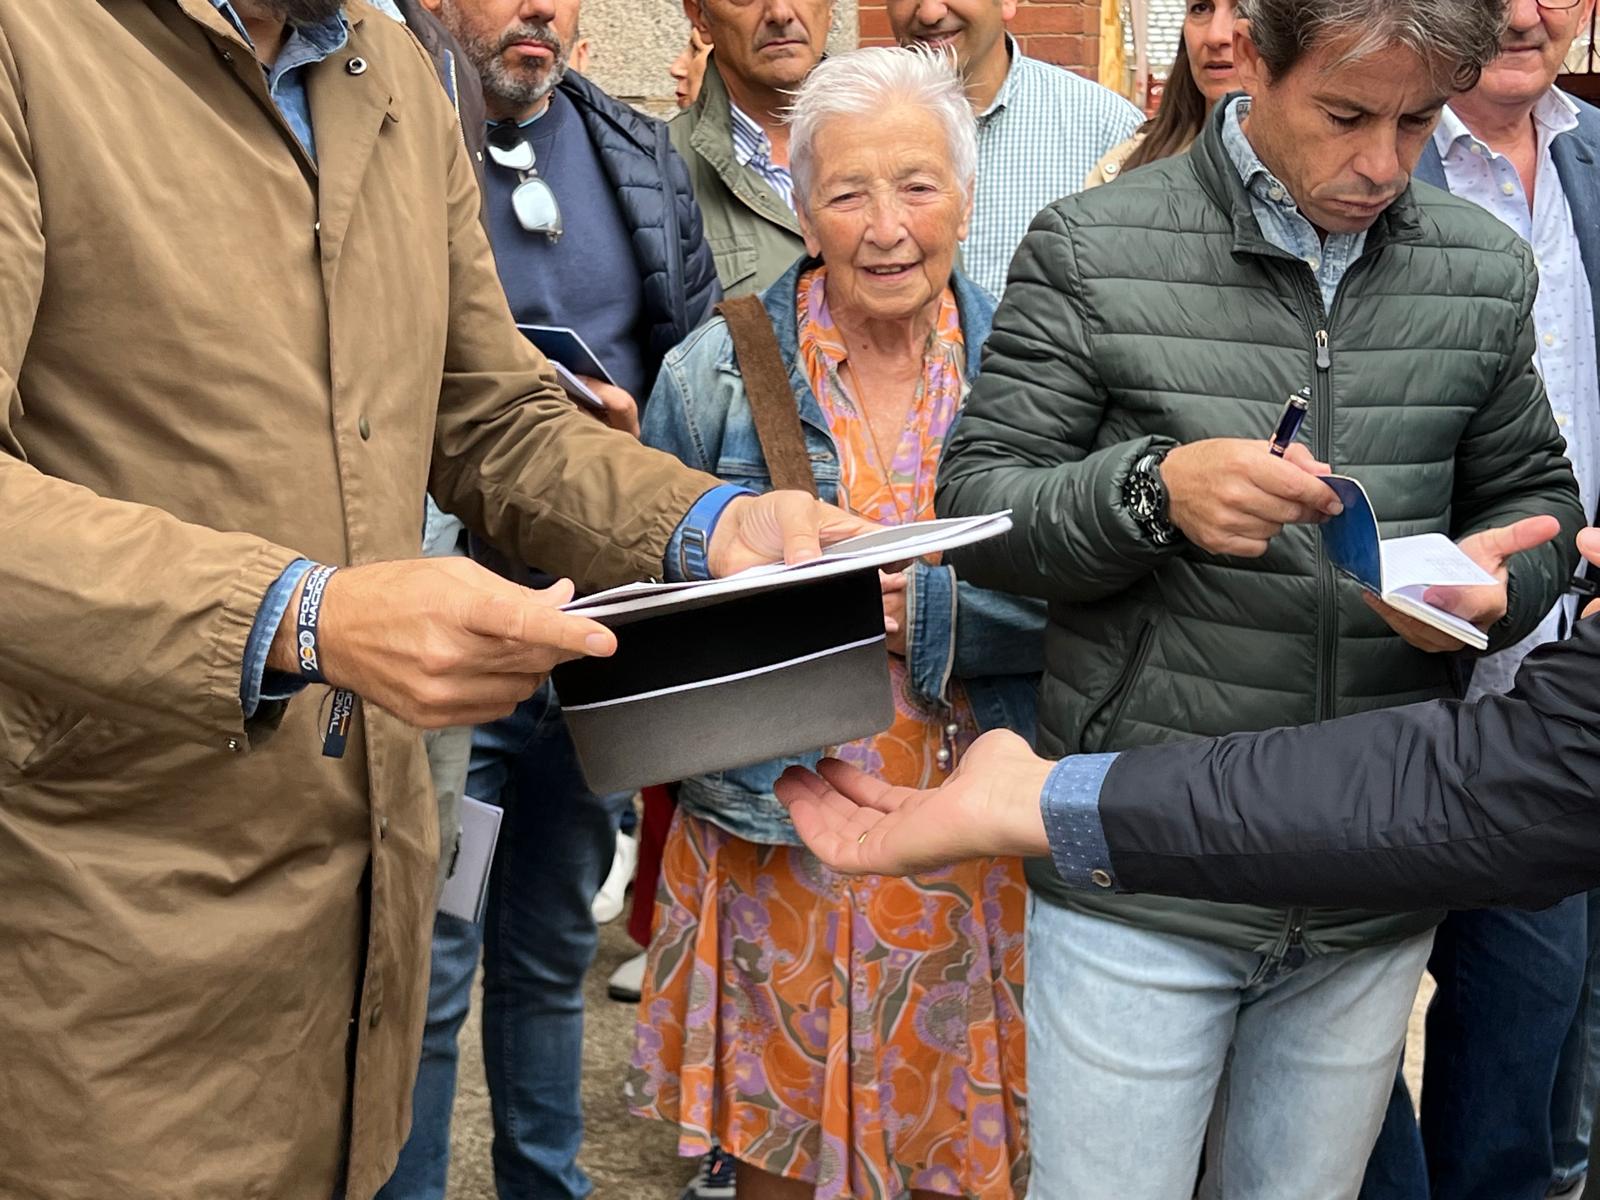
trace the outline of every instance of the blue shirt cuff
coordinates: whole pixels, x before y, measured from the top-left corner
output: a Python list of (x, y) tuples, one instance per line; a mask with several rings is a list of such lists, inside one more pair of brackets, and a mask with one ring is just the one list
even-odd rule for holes
[(247, 640), (240, 689), (241, 709), (246, 720), (254, 717), (263, 700), (286, 700), (307, 686), (296, 676), (265, 669), (274, 637), (297, 586), (314, 564), (309, 559), (300, 558), (291, 563), (268, 590), (264, 597)]
[(1054, 864), (1068, 886), (1088, 890), (1113, 890), (1117, 886), (1099, 810), (1099, 799), (1103, 782), (1117, 754), (1076, 755), (1062, 760), (1052, 770), (1039, 799)]
[(706, 492), (691, 507), (674, 532), (667, 549), (664, 562), (664, 577), (669, 582), (703, 581), (712, 578), (708, 561), (708, 548), (717, 523), (729, 503), (742, 496), (757, 494), (750, 490), (733, 484), (722, 484)]

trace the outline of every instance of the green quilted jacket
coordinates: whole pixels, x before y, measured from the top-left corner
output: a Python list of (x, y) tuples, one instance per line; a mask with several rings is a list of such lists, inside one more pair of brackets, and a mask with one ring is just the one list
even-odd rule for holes
[[(977, 585), (1044, 597), (1051, 603), (1040, 711), (1040, 749), (1057, 756), (1308, 722), (1444, 696), (1455, 689), (1460, 663), (1409, 648), (1364, 606), (1354, 585), (1335, 576), (1313, 527), (1287, 527), (1261, 559), (1232, 559), (1148, 542), (1122, 505), (1121, 486), (1133, 462), (1149, 448), (1224, 436), (1267, 439), (1287, 395), (1309, 387), (1312, 401), (1304, 435), (1317, 457), (1363, 481), (1389, 536), (1436, 530), (1457, 538), (1536, 513), (1558, 516), (1563, 537), (1513, 561), (1508, 616), (1491, 631), (1491, 650), (1511, 644), (1533, 629), (1561, 592), (1577, 559), (1573, 538), (1583, 519), (1574, 478), (1532, 361), (1535, 275), (1529, 250), (1501, 224), (1471, 204), (1419, 183), (1381, 216), (1327, 312), (1310, 268), (1263, 238), (1214, 120), (1189, 154), (1144, 167), (1109, 186), (1056, 202), (1037, 218), (1016, 255), (980, 376), (941, 467), (938, 506), (941, 516), (1014, 509), (1012, 534), (953, 554), (957, 571)], [(1042, 899), (1136, 925), (1262, 951), (1302, 943), (1314, 952), (1384, 943), (1428, 929), (1442, 914), (1268, 909), (1072, 891), (1045, 860), (1029, 863), (1029, 880)]]

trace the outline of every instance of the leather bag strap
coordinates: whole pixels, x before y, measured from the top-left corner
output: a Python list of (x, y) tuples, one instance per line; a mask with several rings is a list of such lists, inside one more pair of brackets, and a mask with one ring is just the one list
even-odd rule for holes
[(815, 496), (819, 495), (798, 413), (798, 406), (769, 316), (758, 297), (748, 296), (721, 301), (716, 307), (728, 326), (763, 453), (774, 488), (801, 490)]

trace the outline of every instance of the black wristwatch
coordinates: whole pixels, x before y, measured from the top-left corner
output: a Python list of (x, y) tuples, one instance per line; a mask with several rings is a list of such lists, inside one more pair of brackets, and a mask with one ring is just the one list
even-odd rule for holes
[(1157, 546), (1169, 546), (1178, 539), (1178, 530), (1171, 522), (1169, 512), (1169, 496), (1160, 472), (1161, 464), (1169, 452), (1169, 447), (1146, 452), (1137, 460), (1123, 483), (1122, 496), (1125, 507), (1146, 537)]

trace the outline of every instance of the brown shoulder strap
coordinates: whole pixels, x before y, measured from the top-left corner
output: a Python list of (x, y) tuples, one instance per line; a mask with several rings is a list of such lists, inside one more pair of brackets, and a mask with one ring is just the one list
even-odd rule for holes
[(726, 320), (756, 427), (758, 438), (775, 488), (803, 490), (816, 497), (818, 492), (799, 419), (797, 400), (790, 385), (770, 319), (758, 296), (746, 296), (720, 302), (716, 309)]

